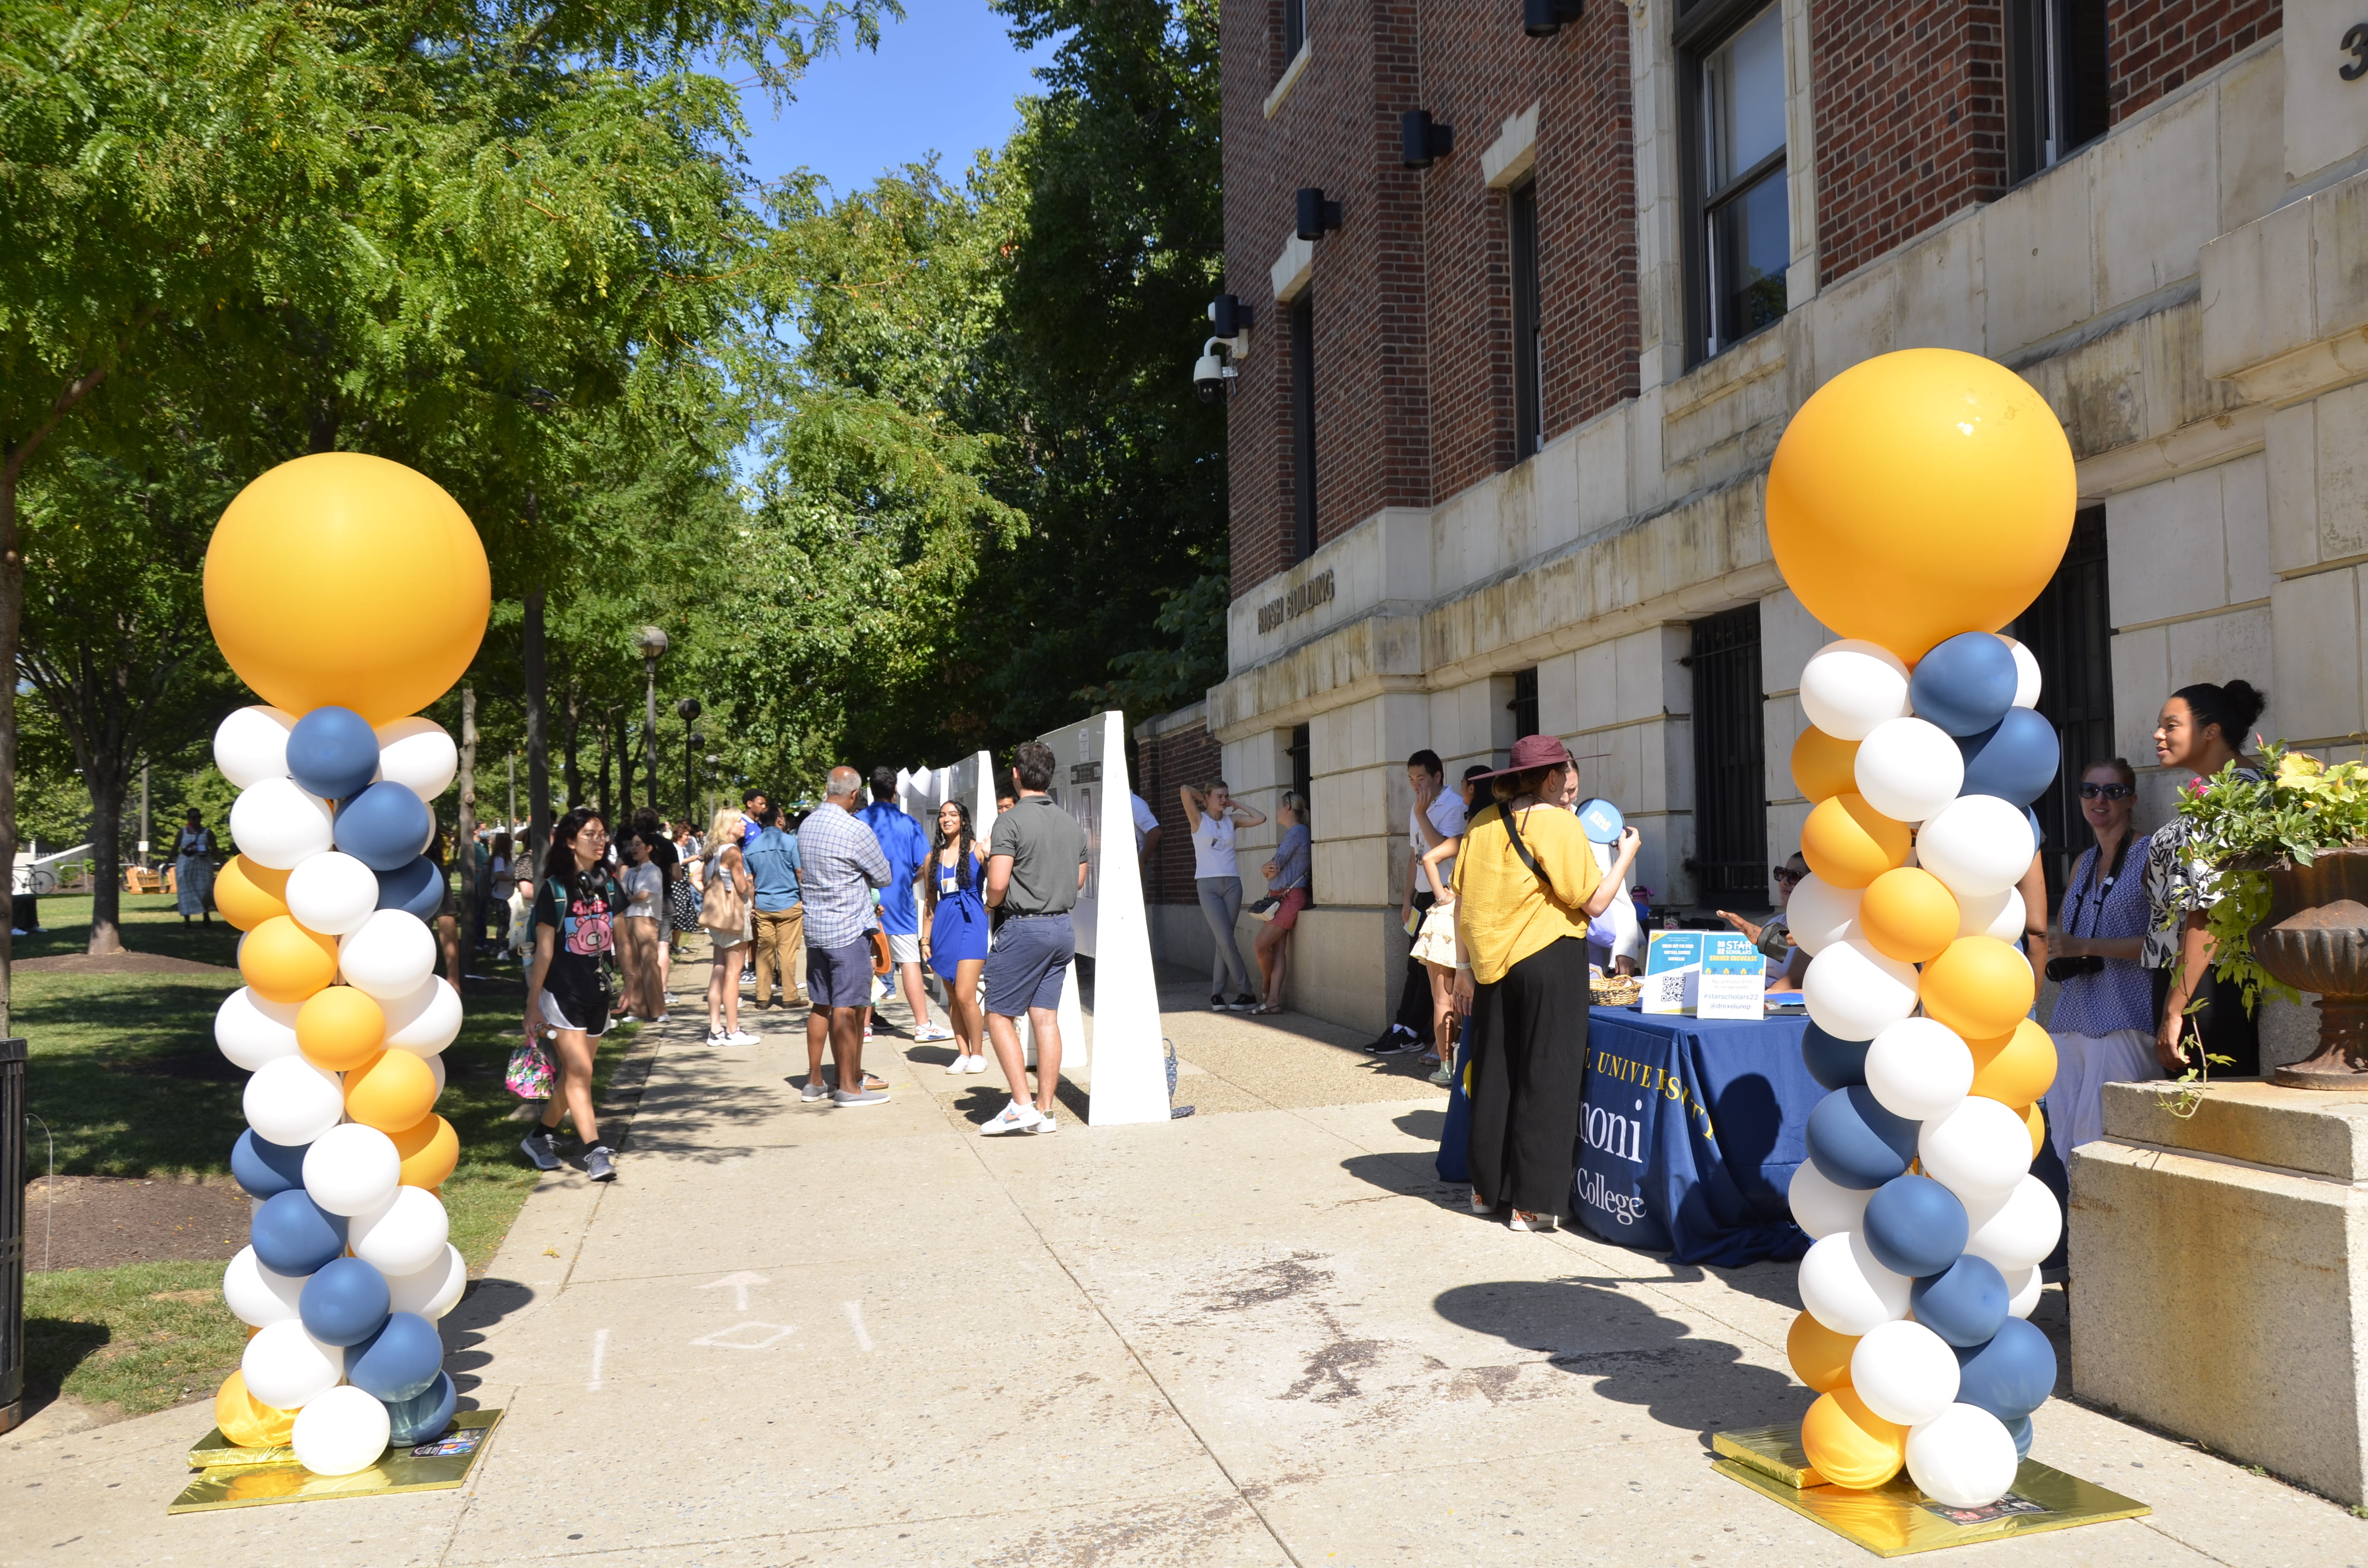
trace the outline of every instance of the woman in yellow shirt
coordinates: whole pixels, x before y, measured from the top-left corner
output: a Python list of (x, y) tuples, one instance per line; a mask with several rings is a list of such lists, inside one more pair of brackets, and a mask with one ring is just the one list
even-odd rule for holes
[(1533, 734), (1516, 742), (1508, 767), (1486, 777), (1497, 804), (1472, 819), (1456, 862), (1452, 881), (1462, 960), (1455, 988), (1457, 1012), (1471, 1021), (1472, 1207), (1482, 1214), (1509, 1203), (1515, 1230), (1551, 1230), (1570, 1211), (1591, 998), (1586, 941), (1589, 920), (1603, 914), (1633, 864), (1640, 841), (1634, 827), (1623, 830), (1612, 867), (1604, 871), (1575, 815), (1556, 806), (1575, 763), (1560, 740)]

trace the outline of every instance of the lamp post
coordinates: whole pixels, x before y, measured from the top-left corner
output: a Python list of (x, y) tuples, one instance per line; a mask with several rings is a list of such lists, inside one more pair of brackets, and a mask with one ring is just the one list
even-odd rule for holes
[[(644, 656), (646, 687), (643, 762), (650, 787), (649, 804), (654, 811), (657, 804), (657, 771), (655, 755), (655, 737), (658, 717), (655, 683), (658, 661), (669, 646), (667, 636), (659, 627), (644, 625), (637, 634), (636, 642)], [(623, 802), (629, 812), (631, 802)]]
[(716, 808), (713, 801), (712, 788), (716, 771), (721, 760), (720, 756), (709, 753), (704, 759), (706, 765), (708, 784), (707, 811), (708, 821), (712, 822)]
[(675, 710), (684, 722), (686, 733), (685, 781), (684, 812), (687, 819), (692, 814), (694, 807), (694, 767), (697, 749), (705, 738), (692, 733), (692, 726), (702, 711), (702, 707), (697, 699), (687, 697), (677, 702)]

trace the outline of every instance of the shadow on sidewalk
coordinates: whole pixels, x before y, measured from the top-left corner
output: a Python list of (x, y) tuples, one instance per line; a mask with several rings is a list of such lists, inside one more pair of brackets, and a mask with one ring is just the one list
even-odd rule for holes
[(533, 1289), (522, 1283), (495, 1277), (472, 1281), (460, 1303), (438, 1324), (446, 1347), (444, 1369), (452, 1377), (461, 1408), (475, 1408), (473, 1393), (483, 1381), (480, 1373), (492, 1360), (491, 1353), (481, 1348), (488, 1334), (498, 1323), (531, 1305), (537, 1298)]

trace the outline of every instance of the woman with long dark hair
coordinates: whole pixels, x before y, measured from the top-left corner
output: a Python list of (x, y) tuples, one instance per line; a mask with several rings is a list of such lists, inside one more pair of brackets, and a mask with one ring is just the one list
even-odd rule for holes
[[(2152, 835), (2144, 869), (2149, 920), (2142, 953), (2145, 966), (2155, 972), (2157, 1056), (2167, 1075), (2177, 1076), (2191, 1067), (2190, 1051), (2200, 1040), (2203, 1054), (2229, 1060), (2210, 1063), (2206, 1076), (2258, 1077), (2260, 1070), (2258, 1021), (2243, 1006), (2241, 985), (2214, 974), (2214, 948), (2206, 927), (2206, 913), (2218, 897), (2217, 870), (2187, 818), (2175, 817)], [(2243, 744), (2265, 707), (2265, 697), (2242, 679), (2222, 685), (2198, 684), (2180, 688), (2164, 703), (2154, 737), (2157, 759), (2164, 767), (2209, 778), (2233, 762), (2239, 777), (2257, 782), (2264, 776), (2257, 762), (2243, 753)], [(2192, 1018), (2186, 1009), (2199, 994), (2205, 1004)]]
[(983, 898), (984, 864), (973, 839), (970, 812), (961, 801), (948, 800), (938, 808), (932, 858), (924, 880), (922, 959), (946, 983), (949, 1012), (958, 1049), (949, 1076), (985, 1072), (979, 985), (989, 946), (989, 920)]
[(520, 1142), (523, 1153), (541, 1171), (560, 1168), (554, 1140), (563, 1114), (572, 1117), (583, 1151), (586, 1174), (596, 1182), (614, 1179), (613, 1153), (599, 1138), (590, 1090), (598, 1040), (608, 1030), (614, 998), (607, 964), (614, 947), (611, 915), (613, 890), (602, 864), (608, 843), (607, 826), (597, 810), (579, 806), (557, 823), (532, 903), (533, 952), (527, 986), (525, 1033), (531, 1041), (539, 1030), (550, 1037), (557, 1080), (538, 1126)]

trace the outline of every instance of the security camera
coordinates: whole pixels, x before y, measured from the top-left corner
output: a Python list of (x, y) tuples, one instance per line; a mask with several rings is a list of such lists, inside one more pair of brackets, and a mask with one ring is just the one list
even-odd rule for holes
[(1201, 400), (1205, 403), (1217, 403), (1223, 400), (1228, 381), (1238, 377), (1238, 370), (1228, 362), (1224, 351), (1227, 346), (1226, 339), (1212, 336), (1206, 341), (1202, 353), (1196, 361), (1193, 377)]

